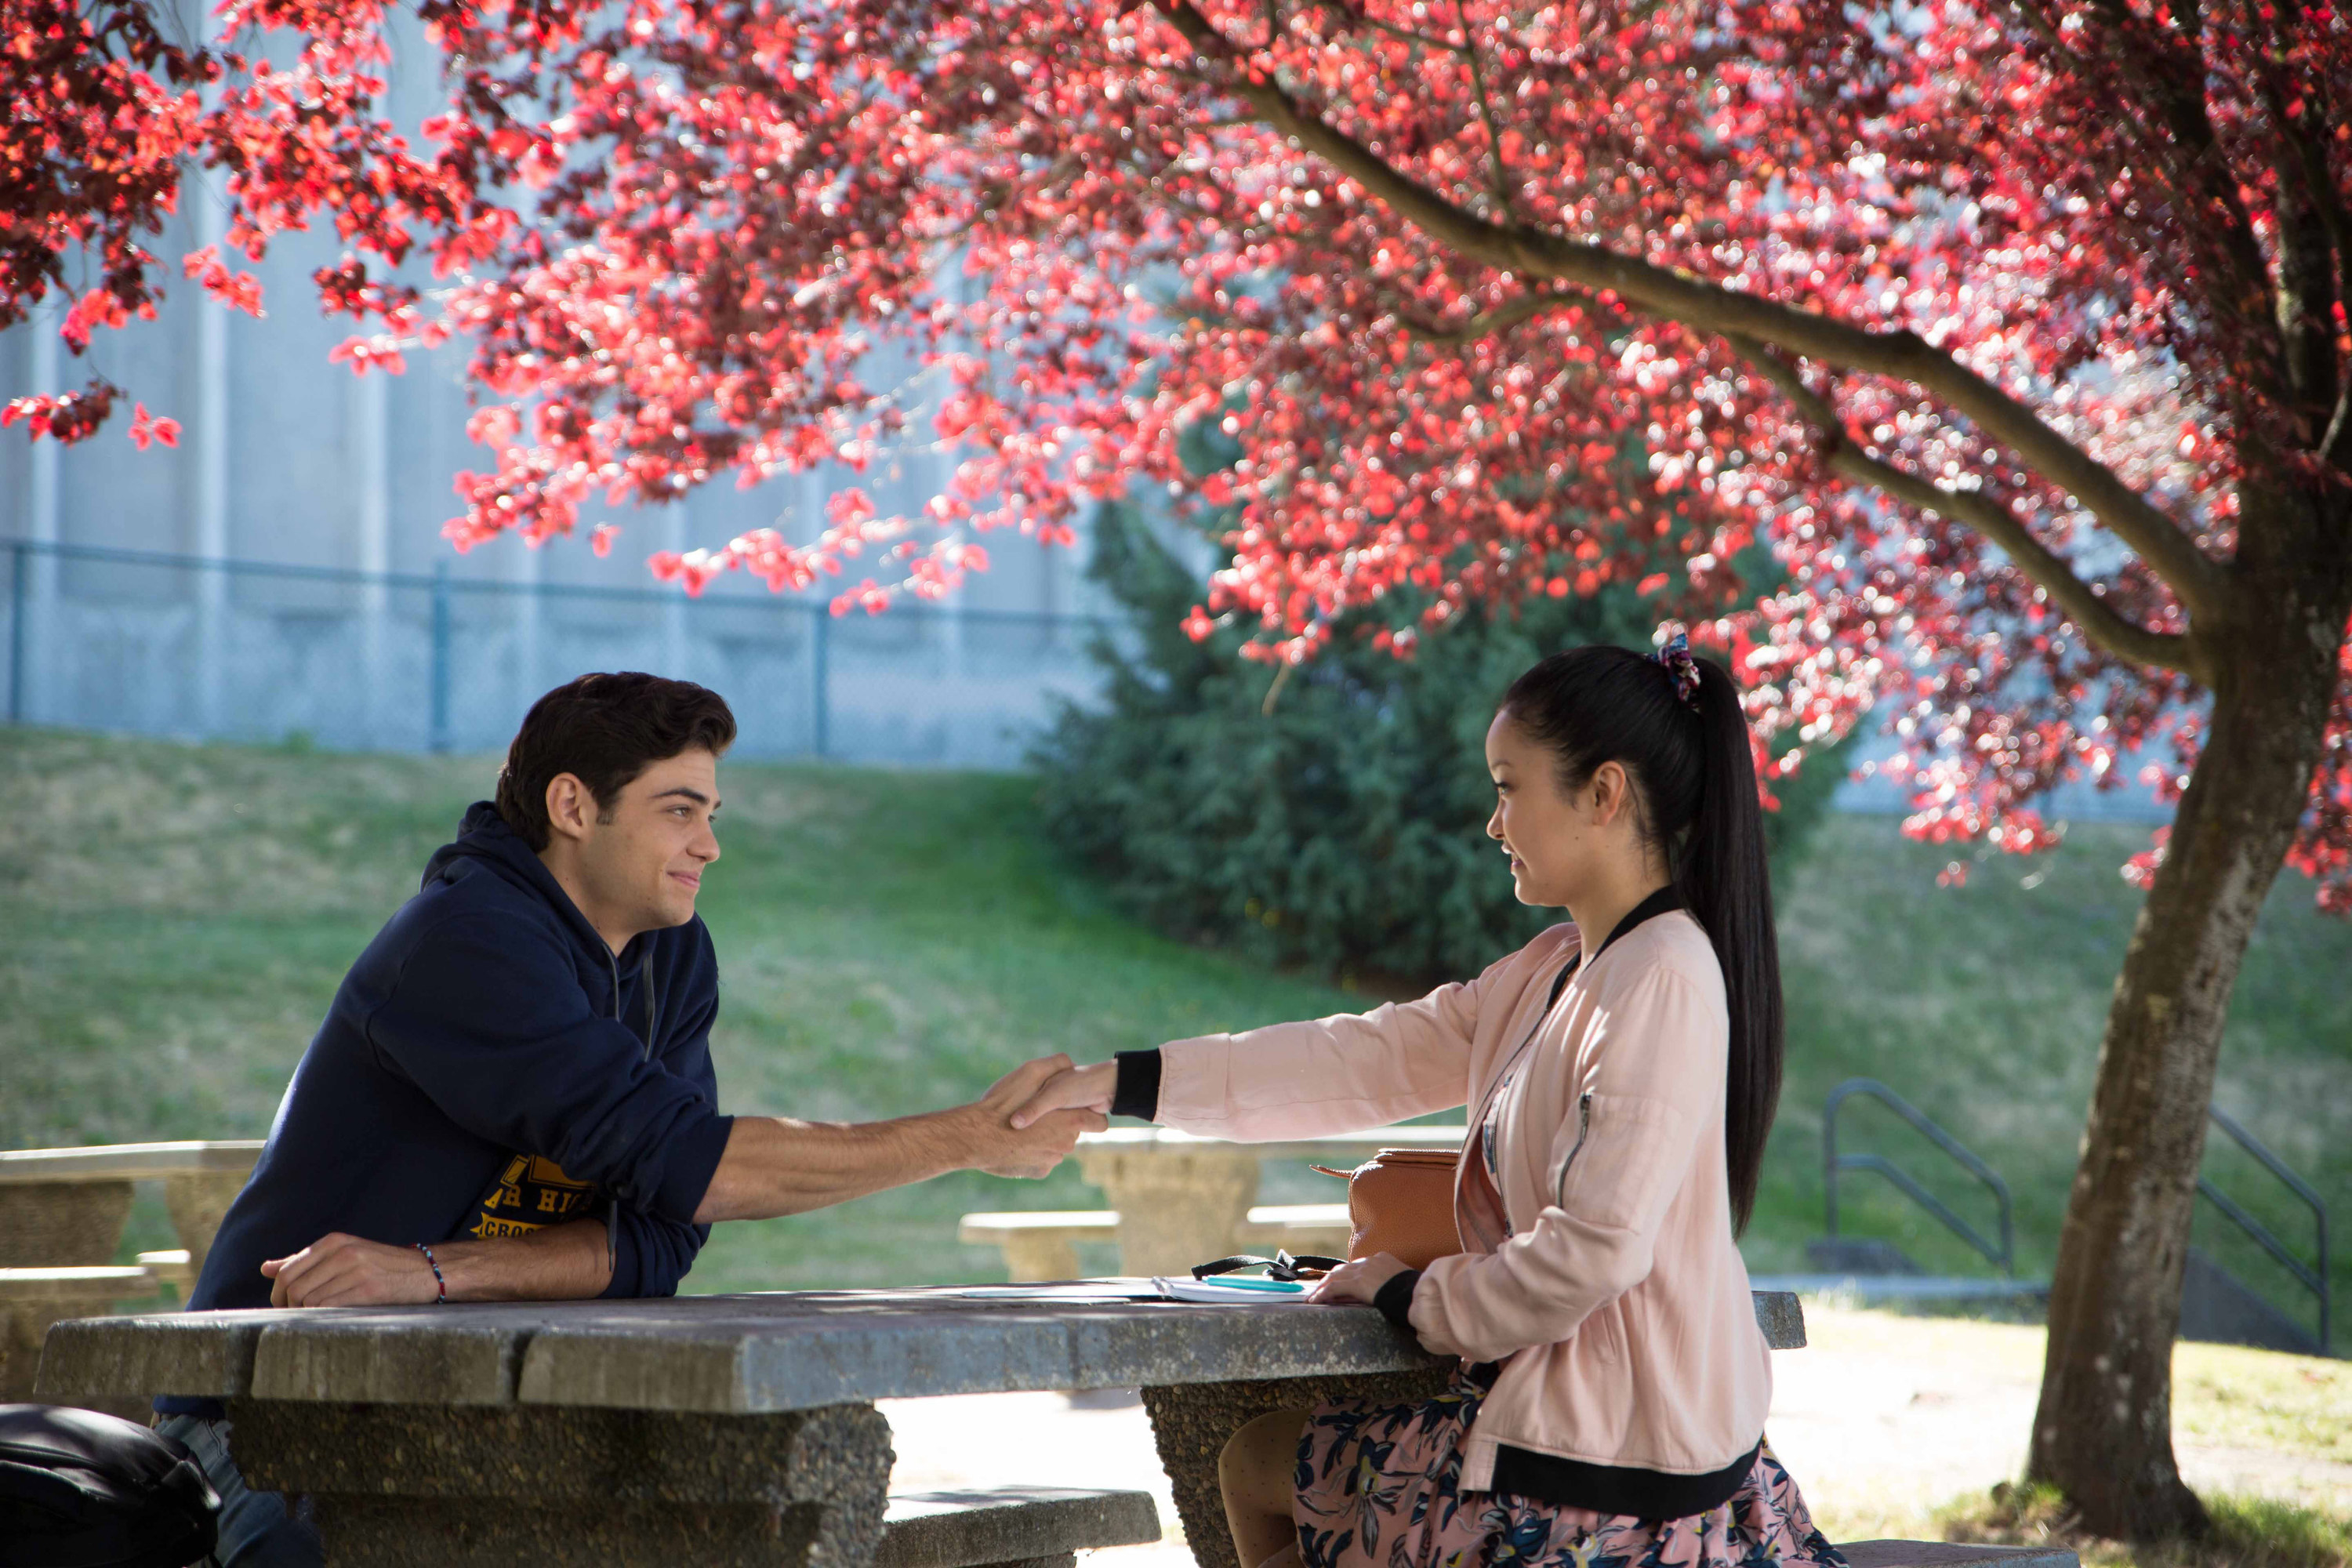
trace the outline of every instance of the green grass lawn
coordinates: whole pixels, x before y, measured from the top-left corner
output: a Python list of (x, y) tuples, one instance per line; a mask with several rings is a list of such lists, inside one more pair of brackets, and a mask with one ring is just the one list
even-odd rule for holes
[[(492, 760), (328, 755), (0, 730), (0, 1147), (264, 1133), (285, 1079), (340, 977), (495, 771)], [(729, 764), (720, 862), (701, 900), (722, 959), (723, 1005), (713, 1045), (729, 1108), (870, 1118), (967, 1099), (1021, 1058), (1061, 1048), (1087, 1060), (1175, 1036), (1368, 1005), (1370, 999), (1164, 940), (1139, 928), (1034, 829), (1020, 777)], [(2137, 900), (2115, 868), (2145, 837), (2136, 829), (2085, 826), (2038, 862), (1987, 861), (1965, 889), (1935, 888), (1947, 851), (1904, 843), (1890, 818), (1832, 817), (1779, 886), (1790, 1022), (1789, 1084), (1748, 1253), (1758, 1269), (1802, 1268), (1802, 1244), (1820, 1230), (1819, 1108), (1827, 1088), (1853, 1073), (1880, 1077), (1977, 1146), (2016, 1188), (2022, 1268), (2046, 1271), (2084, 1113), (2103, 1013)], [(2352, 1210), (2352, 930), (2311, 912), (2307, 887), (2289, 876), (2273, 899), (2240, 984), (2218, 1097), (2317, 1184), (2341, 1215)], [(1067, 1170), (1042, 1184), (955, 1177), (795, 1219), (721, 1227), (688, 1284), (702, 1290), (1001, 1278), (995, 1255), (953, 1242), (954, 1216), (971, 1208), (1089, 1206), (1100, 1201)], [(1968, 1255), (1885, 1199), (1863, 1177), (1849, 1197), (1850, 1228), (1893, 1237), (1930, 1267), (1966, 1268)], [(1972, 1217), (1990, 1208), (1858, 1104), (1849, 1142), (1897, 1154)], [(2293, 1238), (2306, 1236), (2246, 1169), (2215, 1152), (2207, 1168)], [(1271, 1173), (1269, 1200), (1331, 1199), (1338, 1188), (1301, 1169)], [(170, 1244), (160, 1205), (142, 1205), (125, 1250)]]

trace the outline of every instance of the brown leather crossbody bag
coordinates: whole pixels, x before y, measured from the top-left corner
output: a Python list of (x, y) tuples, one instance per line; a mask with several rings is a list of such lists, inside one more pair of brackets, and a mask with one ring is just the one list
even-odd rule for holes
[(1316, 1165), (1317, 1171), (1348, 1179), (1350, 1236), (1348, 1256), (1352, 1260), (1385, 1252), (1416, 1269), (1462, 1250), (1454, 1214), (1454, 1187), (1458, 1154), (1446, 1151), (1385, 1149), (1349, 1173)]

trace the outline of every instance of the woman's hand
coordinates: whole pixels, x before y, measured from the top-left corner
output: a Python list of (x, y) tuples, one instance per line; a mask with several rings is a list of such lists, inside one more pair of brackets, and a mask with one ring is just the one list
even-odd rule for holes
[(1310, 1301), (1329, 1304), (1371, 1304), (1383, 1286), (1408, 1268), (1402, 1261), (1384, 1252), (1365, 1258), (1348, 1261), (1323, 1277), (1307, 1294)]
[(1045, 1116), (1063, 1110), (1078, 1110), (1107, 1115), (1117, 1087), (1117, 1063), (1106, 1062), (1081, 1068), (1068, 1066), (1064, 1057), (1065, 1068), (1032, 1090), (1025, 1100), (1012, 1112), (1008, 1124), (1016, 1131), (1024, 1130)]

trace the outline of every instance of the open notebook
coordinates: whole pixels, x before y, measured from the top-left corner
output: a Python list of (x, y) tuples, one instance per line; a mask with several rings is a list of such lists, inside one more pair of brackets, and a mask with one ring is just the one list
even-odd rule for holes
[(1263, 1305), (1307, 1304), (1309, 1285), (1253, 1278), (1194, 1279), (1190, 1278), (1154, 1277), (1152, 1284), (1162, 1297), (1173, 1300)]

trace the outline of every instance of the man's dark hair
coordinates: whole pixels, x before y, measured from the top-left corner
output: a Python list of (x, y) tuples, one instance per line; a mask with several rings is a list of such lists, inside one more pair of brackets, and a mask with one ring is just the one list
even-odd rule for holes
[(497, 784), (496, 805), (503, 819), (534, 851), (544, 850), (551, 836), (546, 804), (548, 784), (565, 772), (581, 779), (607, 821), (620, 793), (652, 763), (697, 749), (722, 754), (737, 737), (737, 724), (724, 699), (700, 685), (635, 672), (590, 673), (547, 693), (533, 704), (513, 740)]

